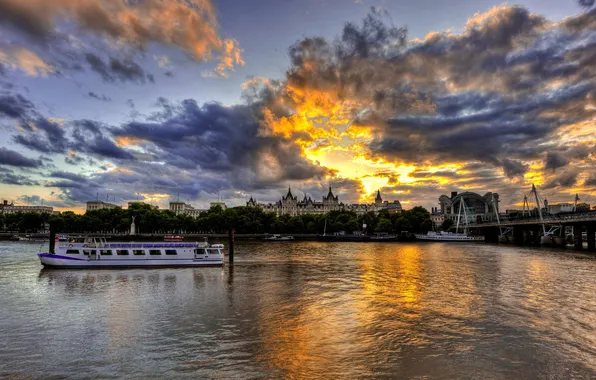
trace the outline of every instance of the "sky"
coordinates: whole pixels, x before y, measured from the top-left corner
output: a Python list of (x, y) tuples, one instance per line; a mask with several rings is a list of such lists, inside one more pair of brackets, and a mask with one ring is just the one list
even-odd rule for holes
[(83, 213), (86, 201), (97, 199), (121, 204), (138, 199), (165, 208), (170, 200), (183, 200), (203, 209), (219, 198), (231, 206), (244, 205), (251, 196), (261, 202), (276, 202), (290, 185), (294, 194), (320, 199), (331, 187), (344, 203), (372, 202), (379, 189), (385, 201), (399, 200), (405, 208), (437, 205), (439, 196), (454, 191), (499, 192), (502, 208), (517, 208), (534, 183), (549, 203), (572, 202), (577, 193), (582, 201), (596, 204), (596, 53), (596, 8), (580, 6), (577, 0), (529, 0), (512, 3), (483, 0), (418, 1), (384, 0), (171, 0), (72, 1), (68, 0), (0, 0), (0, 197), (16, 204), (43, 204)]

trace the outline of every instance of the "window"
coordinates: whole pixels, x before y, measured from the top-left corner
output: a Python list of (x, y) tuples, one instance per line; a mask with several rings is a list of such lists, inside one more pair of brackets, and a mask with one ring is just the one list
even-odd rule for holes
[(133, 250), (133, 254), (136, 255), (145, 255), (145, 251), (143, 250)]
[(79, 254), (79, 250), (68, 249), (66, 252), (66, 254)]
[(104, 256), (111, 255), (112, 255), (112, 251), (110, 250), (100, 250), (100, 255)]
[(127, 250), (117, 250), (116, 253), (117, 251), (117, 255), (129, 255), (129, 251)]
[(175, 250), (165, 250), (165, 254), (168, 255), (177, 255), (177, 251)]
[(150, 250), (149, 253), (151, 255), (161, 255), (161, 251), (159, 250)]
[(94, 255), (96, 254), (96, 251), (94, 250), (85, 250), (84, 249), (83, 254), (87, 256)]

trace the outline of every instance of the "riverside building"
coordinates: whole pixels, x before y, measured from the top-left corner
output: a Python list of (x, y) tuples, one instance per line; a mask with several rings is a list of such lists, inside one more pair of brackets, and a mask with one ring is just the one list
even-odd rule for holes
[(14, 205), (14, 203), (9, 204), (7, 200), (4, 200), (0, 207), (0, 213), (4, 214), (21, 213), (26, 213), (30, 212), (37, 213), (46, 213), (53, 214), (53, 207), (45, 206), (41, 205), (29, 206), (24, 206)]
[(345, 204), (340, 201), (338, 196), (334, 195), (330, 186), (327, 195), (323, 196), (321, 201), (317, 201), (305, 195), (303, 199), (299, 201), (297, 196), (294, 196), (289, 187), (287, 194), (278, 201), (274, 203), (258, 203), (252, 196), (247, 203), (247, 207), (257, 207), (262, 209), (266, 212), (271, 212), (279, 216), (283, 215), (296, 216), (308, 214), (325, 214), (332, 211), (338, 211), (343, 210), (348, 211), (352, 211), (359, 215), (369, 212), (379, 212), (380, 210), (387, 209), (391, 212), (399, 212), (402, 210), (400, 202), (397, 200), (391, 203), (382, 200), (380, 191), (378, 191), (374, 203), (370, 204)]

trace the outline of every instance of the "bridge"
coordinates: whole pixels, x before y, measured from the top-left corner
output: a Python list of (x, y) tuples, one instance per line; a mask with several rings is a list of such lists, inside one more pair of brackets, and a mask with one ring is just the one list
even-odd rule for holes
[[(569, 237), (573, 240), (574, 249), (583, 250), (583, 241), (587, 241), (587, 248), (589, 252), (596, 252), (596, 211), (576, 212), (579, 196), (575, 197), (574, 212), (551, 215), (547, 213), (547, 203), (541, 199), (534, 185), (532, 185), (532, 189), (529, 194), (524, 197), (524, 207), (523, 214), (528, 213), (527, 217), (517, 217), (513, 219), (505, 217), (502, 221), (497, 211), (496, 216), (496, 221), (470, 221), (466, 223), (466, 227), (484, 235), (487, 242), (509, 242), (521, 245), (522, 244), (565, 246)], [(530, 210), (528, 199), (535, 199), (536, 206), (534, 210)], [(566, 230), (572, 229), (572, 233), (567, 237)], [(543, 215), (543, 206), (545, 211)]]

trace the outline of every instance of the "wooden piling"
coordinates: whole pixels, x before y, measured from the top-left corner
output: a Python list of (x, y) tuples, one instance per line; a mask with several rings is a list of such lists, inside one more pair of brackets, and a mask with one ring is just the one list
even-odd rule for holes
[(55, 245), (56, 231), (56, 227), (54, 223), (49, 223), (50, 227), (49, 234), (49, 253), (55, 253)]
[(228, 259), (230, 263), (233, 263), (234, 257), (234, 236), (235, 232), (233, 228), (231, 228), (230, 230), (229, 228), (228, 239)]

